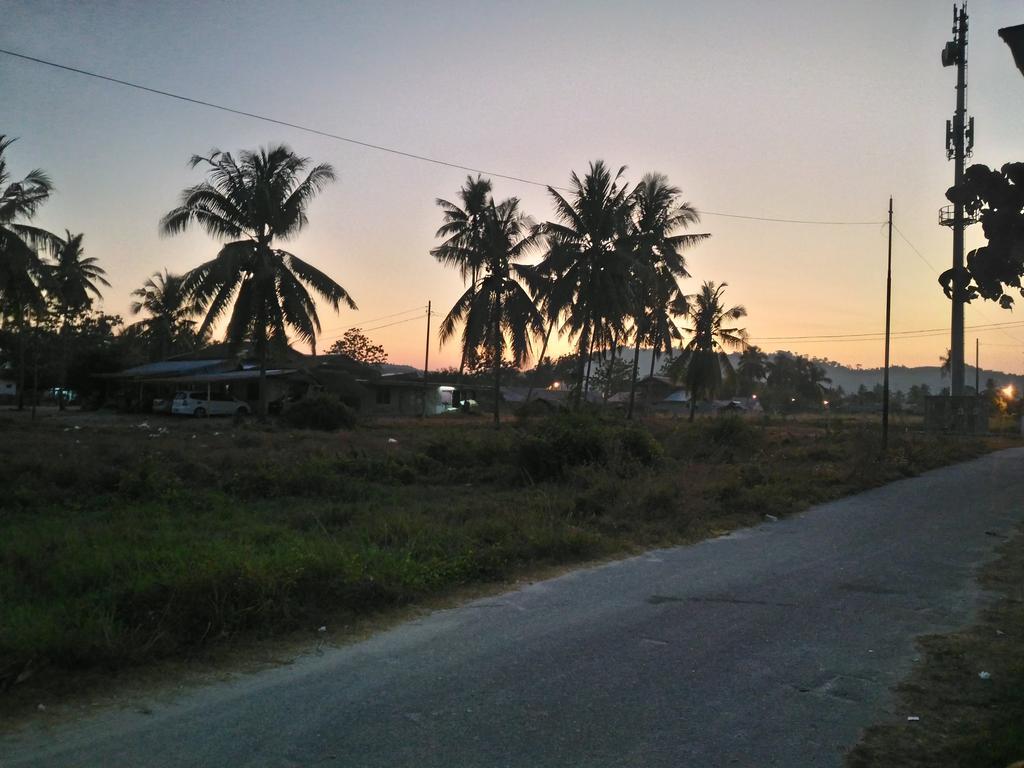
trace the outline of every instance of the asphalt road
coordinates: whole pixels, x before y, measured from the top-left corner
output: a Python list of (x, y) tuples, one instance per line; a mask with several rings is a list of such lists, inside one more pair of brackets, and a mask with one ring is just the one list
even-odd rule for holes
[(0, 741), (1, 766), (467, 766), (814, 766), (838, 766), (863, 727), (897, 710), (888, 690), (915, 662), (914, 635), (949, 629), (969, 621), (981, 598), (972, 575), (1024, 515), (1024, 449), (1014, 449), (811, 509), (804, 514), (691, 546), (664, 550), (571, 574), (410, 622), (353, 646), (301, 659), (296, 664), (183, 694), (171, 703), (154, 703), (150, 714), (114, 710), (74, 724), (39, 725)]

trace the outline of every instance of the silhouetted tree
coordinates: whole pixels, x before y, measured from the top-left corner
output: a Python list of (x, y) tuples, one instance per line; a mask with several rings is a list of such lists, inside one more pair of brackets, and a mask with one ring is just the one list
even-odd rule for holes
[[(439, 198), (434, 201), (443, 210), (443, 223), (435, 234), (435, 238), (443, 238), (442, 244), (431, 250), (431, 254), (441, 263), (458, 269), (463, 282), (475, 287), (479, 272), (486, 258), (483, 247), (484, 219), (492, 204), (492, 185), (490, 180), (477, 175), (475, 179), (468, 175), (459, 193), (460, 205)], [(462, 351), (458, 375), (460, 380), (467, 363), (466, 349)]]
[(631, 205), (628, 188), (622, 180), (623, 168), (613, 174), (603, 161), (595, 161), (582, 181), (574, 171), (570, 180), (572, 191), (567, 198), (552, 187), (547, 187), (555, 207), (555, 220), (544, 223), (539, 229), (547, 238), (548, 250), (538, 269), (539, 274), (550, 278), (551, 284), (547, 297), (551, 311), (565, 319), (560, 330), (577, 343), (576, 404), (580, 402), (593, 349), (612, 345), (613, 338), (624, 335), (626, 320), (633, 308), (632, 258), (627, 232)]
[(686, 313), (686, 299), (676, 280), (688, 277), (683, 251), (710, 237), (706, 234), (679, 234), (680, 230), (699, 222), (699, 216), (689, 203), (680, 202), (680, 189), (670, 185), (663, 174), (646, 174), (634, 191), (631, 201), (632, 209), (629, 232), (633, 251), (633, 278), (636, 284), (633, 296), (634, 352), (627, 419), (632, 416), (641, 343), (648, 343), (652, 348), (652, 372), (659, 350), (671, 355), (673, 340), (682, 338), (673, 317)]
[(293, 254), (275, 246), (275, 241), (287, 240), (298, 234), (308, 222), (306, 211), (312, 199), (336, 178), (330, 164), (318, 164), (305, 174), (310, 161), (294, 154), (287, 146), (279, 145), (256, 151), (243, 151), (237, 160), (230, 154), (216, 150), (208, 157), (193, 155), (190, 167), (206, 166), (207, 180), (183, 191), (180, 205), (162, 218), (161, 231), (167, 235), (179, 234), (195, 223), (217, 240), (226, 241), (215, 258), (191, 270), (184, 278), (184, 291), (205, 315), (199, 334), (203, 334), (231, 308), (225, 337), (235, 347), (248, 340), (254, 344), (260, 367), (260, 415), (267, 415), (266, 371), (271, 347), (286, 348), (288, 329), (314, 350), (321, 325), (310, 289), (337, 311), (342, 302), (354, 310), (357, 306), (346, 291), (330, 277)]
[(47, 231), (29, 224), (41, 205), (47, 201), (53, 189), (53, 184), (48, 175), (40, 169), (31, 170), (21, 181), (12, 181), (7, 160), (7, 151), (16, 140), (0, 134), (0, 316), (4, 325), (13, 327), (16, 331), (18, 351), (18, 371), (19, 409), (23, 408), (26, 379), (26, 358), (27, 336), (34, 319), (44, 316), (47, 310), (43, 291), (47, 270), (39, 254), (42, 249), (50, 250), (60, 246), (60, 238)]
[(70, 231), (66, 231), (67, 237), (54, 250), (54, 264), (48, 268), (47, 288), (56, 313), (60, 320), (58, 332), (61, 340), (60, 368), (58, 404), (62, 411), (65, 406), (65, 390), (67, 386), (68, 344), (68, 327), (71, 319), (89, 309), (94, 298), (103, 298), (98, 285), (109, 287), (110, 283), (105, 278), (105, 271), (99, 266), (96, 257), (84, 257), (83, 234), (72, 235)]
[(768, 375), (767, 358), (765, 354), (759, 347), (752, 345), (742, 350), (737, 366), (737, 376), (738, 394), (745, 396), (753, 395), (760, 383), (765, 381)]
[(464, 292), (441, 323), (440, 336), (442, 343), (456, 334), (458, 327), (462, 326), (462, 348), (464, 353), (482, 349), (493, 363), (494, 387), (494, 419), (496, 427), (500, 426), (501, 364), (506, 348), (511, 352), (512, 361), (518, 368), (530, 354), (531, 337), (538, 337), (544, 332), (543, 319), (522, 281), (521, 274), (523, 267), (516, 262), (529, 253), (536, 245), (538, 236), (531, 221), (520, 211), (518, 198), (511, 198), (499, 204), (492, 203), (483, 218), (481, 245), (486, 256), (481, 266), (479, 279)]
[(1006, 292), (1010, 287), (1023, 294), (1021, 280), (1024, 275), (1024, 162), (1006, 163), (997, 171), (980, 164), (970, 166), (965, 172), (962, 185), (949, 188), (946, 195), (950, 202), (963, 204), (966, 215), (979, 217), (987, 244), (967, 253), (964, 270), (958, 273), (951, 269), (941, 273), (939, 280), (948, 296), (952, 297), (954, 284), (961, 285), (967, 300), (979, 295), (984, 299), (998, 301), (1003, 308), (1011, 308), (1015, 298)]
[(354, 360), (370, 365), (379, 366), (387, 363), (388, 356), (382, 345), (375, 344), (362, 332), (361, 328), (352, 328), (345, 331), (342, 337), (336, 341), (329, 349), (329, 353), (346, 355)]
[(183, 276), (174, 275), (164, 269), (163, 273), (156, 272), (146, 280), (142, 287), (134, 290), (131, 295), (136, 299), (130, 306), (131, 313), (135, 316), (144, 312), (149, 316), (131, 327), (149, 346), (151, 359), (162, 360), (174, 352), (190, 350), (201, 344), (203, 340), (196, 335), (196, 321), (192, 319), (196, 313), (196, 308), (186, 295), (183, 286)]
[(689, 316), (691, 327), (686, 329), (694, 335), (669, 370), (674, 380), (685, 383), (689, 391), (690, 403), (690, 422), (694, 419), (697, 399), (702, 395), (710, 399), (722, 385), (723, 373), (731, 375), (733, 368), (728, 356), (728, 351), (745, 348), (747, 335), (745, 329), (726, 324), (746, 316), (746, 309), (739, 305), (727, 308), (723, 303), (722, 296), (727, 283), (716, 285), (712, 282), (705, 282), (700, 292), (691, 298)]

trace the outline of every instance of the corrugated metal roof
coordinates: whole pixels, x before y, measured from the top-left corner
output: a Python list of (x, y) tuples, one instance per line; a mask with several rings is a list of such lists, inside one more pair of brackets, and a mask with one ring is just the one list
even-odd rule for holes
[(223, 359), (208, 359), (204, 360), (171, 360), (149, 363), (130, 368), (112, 375), (118, 378), (141, 378), (164, 377), (210, 371), (219, 367), (230, 361)]
[[(257, 370), (241, 370), (210, 373), (183, 374), (152, 379), (158, 382), (169, 382), (211, 384), (241, 381), (258, 380), (261, 373)], [(296, 369), (272, 369), (266, 371), (267, 377), (278, 377), (297, 373)]]

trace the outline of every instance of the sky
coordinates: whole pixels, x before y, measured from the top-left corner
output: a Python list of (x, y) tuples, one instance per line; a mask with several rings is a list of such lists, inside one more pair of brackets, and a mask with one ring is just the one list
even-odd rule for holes
[[(663, 172), (704, 215), (692, 230), (713, 236), (688, 253), (690, 293), (706, 280), (728, 283), (727, 300), (746, 306), (750, 339), (766, 350), (785, 349), (872, 368), (883, 363), (882, 340), (826, 341), (792, 337), (876, 333), (884, 329), (887, 197), (893, 195), (896, 225), (919, 253), (896, 234), (893, 246), (893, 331), (948, 328), (950, 307), (935, 278), (951, 262), (951, 233), (936, 223), (954, 169), (945, 156), (945, 122), (954, 109), (955, 70), (942, 68), (938, 54), (951, 35), (952, 4), (938, 0), (846, 0), (617, 2), (337, 2), (64, 2), (0, 0), (0, 48), (458, 164), (560, 186), (595, 159), (626, 168), (631, 183), (650, 171)], [(422, 365), (427, 301), (443, 316), (465, 288), (458, 275), (429, 256), (440, 219), (435, 197), (454, 199), (466, 173), (0, 56), (0, 133), (21, 137), (8, 153), (15, 176), (42, 166), (58, 188), (35, 222), (54, 231), (84, 232), (87, 255), (98, 257), (111, 280), (101, 307), (127, 316), (131, 292), (156, 270), (184, 271), (215, 256), (219, 245), (200, 231), (164, 239), (156, 224), (201, 173), (186, 166), (190, 156), (216, 147), (233, 152), (279, 142), (336, 169), (339, 179), (310, 206), (310, 224), (288, 248), (327, 272), (354, 296), (359, 311), (322, 309), (321, 349), (357, 324), (397, 362)], [(974, 161), (994, 166), (1021, 159), (1024, 83), (996, 29), (1024, 22), (1024, 6), (1015, 0), (971, 0), (967, 107), (977, 123)], [(968, 348), (980, 337), (983, 368), (1024, 372), (1024, 328), (973, 331), (969, 328), (1019, 318), (989, 303), (966, 308)], [(947, 335), (893, 339), (892, 363), (934, 366), (949, 344)], [(494, 179), (496, 197), (517, 196), (535, 220), (553, 216), (544, 186)], [(729, 218), (709, 212), (808, 220), (879, 222), (865, 225), (800, 225)], [(431, 334), (431, 367), (458, 364), (456, 341), (441, 347)], [(979, 226), (968, 229), (967, 248), (982, 244)]]

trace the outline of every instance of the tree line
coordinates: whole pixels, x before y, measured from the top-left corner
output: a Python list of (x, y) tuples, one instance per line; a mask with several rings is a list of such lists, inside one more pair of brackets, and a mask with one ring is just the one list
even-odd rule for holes
[(205, 180), (182, 191), (179, 202), (159, 223), (161, 234), (171, 237), (197, 226), (222, 243), (215, 257), (180, 275), (164, 271), (155, 274), (133, 293), (132, 314), (146, 313), (147, 317), (122, 329), (122, 318), (93, 311), (93, 300), (101, 298), (100, 286), (110, 286), (95, 258), (84, 256), (82, 235), (57, 236), (30, 223), (55, 188), (48, 174), (35, 169), (18, 182), (11, 180), (6, 156), (13, 140), (0, 135), (0, 340), (18, 373), (20, 393), (25, 391), (28, 345), (34, 346), (37, 372), (40, 353), (56, 329), (62, 359), (59, 393), (65, 393), (71, 341), (83, 342), (87, 334), (102, 326), (106, 342), (117, 332), (118, 342), (134, 342), (135, 349), (146, 347), (148, 359), (160, 359), (207, 344), (216, 323), (225, 322), (225, 340), (232, 348), (251, 343), (260, 367), (260, 414), (267, 413), (266, 369), (272, 353), (285, 350), (290, 336), (314, 348), (321, 327), (314, 295), (336, 311), (342, 305), (357, 308), (349, 293), (326, 274), (281, 246), (308, 225), (307, 209), (312, 199), (336, 178), (329, 164), (314, 164), (281, 145), (233, 154), (217, 151), (191, 157), (190, 166), (204, 170)]
[[(565, 338), (576, 348), (571, 393), (576, 408), (587, 398), (595, 355), (608, 359), (609, 370), (614, 369), (619, 348), (629, 345), (634, 349), (627, 416), (633, 417), (641, 345), (670, 356), (678, 348), (671, 375), (688, 386), (693, 398), (714, 394), (732, 369), (727, 352), (748, 347), (746, 330), (734, 324), (747, 314), (742, 306), (727, 306), (723, 296), (726, 285), (706, 281), (696, 295), (686, 295), (678, 281), (689, 277), (684, 253), (711, 236), (684, 231), (699, 222), (699, 213), (661, 173), (646, 174), (634, 188), (624, 180), (625, 166), (616, 171), (596, 160), (582, 177), (572, 172), (567, 195), (552, 187), (547, 188), (555, 213), (550, 220), (537, 223), (523, 211), (518, 197), (495, 200), (489, 178), (467, 176), (455, 202), (438, 199), (443, 221), (435, 235), (442, 242), (430, 252), (440, 262), (457, 270), (467, 286), (440, 324), (441, 343), (458, 335), (462, 353), (458, 373), (485, 365), (492, 370), (495, 393), (500, 392), (503, 367), (520, 368), (531, 355), (533, 344), (542, 343), (538, 359), (543, 361), (552, 338)], [(500, 423), (500, 396), (494, 397), (494, 423)]]

